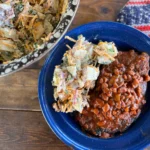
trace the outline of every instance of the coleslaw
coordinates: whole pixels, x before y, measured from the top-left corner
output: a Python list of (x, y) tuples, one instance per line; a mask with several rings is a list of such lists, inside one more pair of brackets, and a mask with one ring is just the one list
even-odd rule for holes
[(118, 52), (118, 51), (114, 43), (110, 42), (103, 42), (101, 41), (96, 45), (88, 41), (81, 35), (80, 35), (77, 40), (73, 39), (70, 37), (66, 36), (65, 38), (75, 43), (73, 47), (67, 46), (69, 49), (64, 55), (62, 60), (63, 62), (59, 65), (55, 67), (52, 84), (53, 84), (54, 88), (54, 97), (56, 101), (53, 105), (53, 108), (58, 112), (62, 112), (67, 113), (75, 111), (82, 112), (83, 108), (89, 106), (88, 102), (90, 98), (88, 94), (89, 90), (94, 88), (95, 84), (96, 81), (100, 73), (99, 66), (101, 64), (105, 65), (109, 64), (115, 60), (115, 56), (117, 56)]

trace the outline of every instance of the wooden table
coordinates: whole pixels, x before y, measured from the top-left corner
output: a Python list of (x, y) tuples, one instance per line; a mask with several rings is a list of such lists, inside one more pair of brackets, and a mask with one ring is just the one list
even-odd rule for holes
[[(37, 88), (38, 76), (41, 68), (46, 57), (38, 62), (23, 70), (6, 77), (0, 79), (0, 150), (65, 150), (70, 149), (57, 138), (53, 133), (46, 123), (40, 109), (38, 101)], [(81, 0), (80, 6), (78, 10), (77, 14), (70, 28), (71, 29), (79, 25), (90, 22), (95, 21), (106, 20), (115, 21), (116, 17), (120, 10), (128, 0)]]

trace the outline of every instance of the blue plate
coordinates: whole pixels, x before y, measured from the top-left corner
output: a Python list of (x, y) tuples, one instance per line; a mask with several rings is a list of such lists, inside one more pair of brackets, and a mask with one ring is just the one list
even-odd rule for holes
[[(53, 75), (54, 67), (60, 63), (63, 55), (67, 49), (65, 45), (67, 44), (72, 46), (74, 44), (63, 37), (57, 45), (52, 51), (50, 55), (46, 61), (44, 66), (40, 74), (39, 79), (39, 83), (38, 88), (40, 105), (44, 116), (48, 124), (57, 136), (65, 143), (69, 146), (75, 149), (90, 150), (88, 149), (97, 150), (115, 150), (119, 149), (124, 150), (138, 150), (143, 148), (147, 146), (150, 142), (150, 93), (147, 92), (146, 98), (147, 102), (140, 117), (136, 121), (128, 130), (121, 135), (110, 139), (105, 139), (90, 137), (83, 133), (77, 123), (71, 118), (69, 114), (58, 113), (53, 110), (52, 105), (54, 101), (53, 94), (53, 88), (51, 83)], [(133, 49), (150, 54), (150, 41), (149, 37), (138, 31), (128, 26), (123, 25), (118, 23), (108, 22), (96, 22), (83, 25), (72, 30), (65, 35), (67, 35), (76, 39), (77, 39), (77, 36), (81, 34), (86, 37), (86, 39), (94, 43), (98, 43), (99, 40), (113, 41), (117, 46), (119, 50), (128, 50)], [(148, 91), (150, 88), (150, 84), (148, 84)]]

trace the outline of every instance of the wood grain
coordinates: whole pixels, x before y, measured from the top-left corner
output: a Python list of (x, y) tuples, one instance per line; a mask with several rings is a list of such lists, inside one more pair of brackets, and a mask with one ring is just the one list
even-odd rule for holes
[(15, 111), (4, 111), (0, 110), (0, 150), (53, 150), (51, 149), (56, 150), (62, 149), (60, 150), (66, 150), (70, 149), (65, 146), (53, 133), (49, 128), (44, 119), (41, 113), (42, 112), (35, 112)]
[(115, 21), (120, 10), (125, 4), (128, 0), (81, 0), (80, 6), (76, 16), (70, 28), (71, 29), (77, 26), (87, 23), (95, 21)]
[[(53, 134), (51, 130), (46, 123), (42, 114), (39, 107), (37, 91), (38, 77), (40, 70), (44, 63), (47, 55), (39, 61), (28, 67), (28, 68), (3, 78), (0, 78), (0, 150), (67, 150), (71, 149), (64, 144)], [(107, 20), (108, 21), (115, 21), (117, 15), (120, 10), (128, 0), (81, 0), (79, 8), (75, 18), (72, 24), (69, 29), (69, 30), (80, 25), (90, 22), (97, 21)]]
[(20, 110), (39, 111), (40, 111), (38, 100), (37, 84), (38, 80), (39, 70), (32, 69), (26, 70), (28, 69), (23, 69), (25, 70), (20, 71), (9, 76), (3, 77), (5, 78), (0, 78), (0, 109), (7, 109)]

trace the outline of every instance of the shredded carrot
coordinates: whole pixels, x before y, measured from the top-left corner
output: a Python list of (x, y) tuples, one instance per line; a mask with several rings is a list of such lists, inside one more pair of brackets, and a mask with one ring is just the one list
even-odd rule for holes
[(42, 5), (43, 4), (45, 0), (41, 0), (39, 4), (40, 5)]
[(66, 46), (68, 49), (72, 49), (71, 48), (67, 43)]
[(105, 56), (104, 55), (114, 61), (115, 59), (104, 51), (100, 51), (97, 49), (93, 50), (99, 55), (101, 56)]
[(67, 39), (73, 42), (76, 42), (76, 40), (68, 36), (65, 36), (65, 39)]
[(34, 23), (37, 18), (37, 14), (36, 16), (34, 16), (29, 24), (29, 27), (32, 28)]
[(7, 46), (11, 48), (16, 48), (16, 45), (12, 44), (8, 44), (7, 42), (3, 41), (0, 42)]

